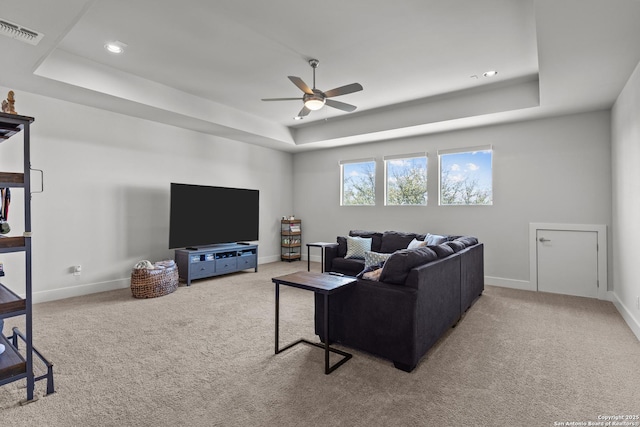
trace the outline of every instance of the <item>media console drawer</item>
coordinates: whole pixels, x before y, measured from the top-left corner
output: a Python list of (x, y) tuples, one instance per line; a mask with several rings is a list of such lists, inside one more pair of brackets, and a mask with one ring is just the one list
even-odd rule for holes
[(222, 274), (237, 271), (237, 266), (236, 257), (221, 259), (216, 260), (216, 274)]
[(243, 270), (257, 267), (257, 256), (255, 255), (243, 255), (238, 257), (238, 270)]
[(192, 279), (196, 279), (210, 276), (216, 273), (216, 266), (215, 261), (200, 261), (198, 262), (194, 262), (190, 264), (189, 270), (189, 274)]

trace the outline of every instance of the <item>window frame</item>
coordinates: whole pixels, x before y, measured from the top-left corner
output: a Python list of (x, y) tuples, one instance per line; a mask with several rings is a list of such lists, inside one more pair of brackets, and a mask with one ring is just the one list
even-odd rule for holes
[[(375, 158), (366, 158), (362, 159), (358, 159), (346, 160), (339, 161), (340, 175), (340, 195), (339, 206), (344, 206), (348, 207), (359, 206), (361, 207), (374, 206), (376, 205), (376, 183), (377, 163)], [(345, 165), (359, 164), (360, 163), (364, 164), (369, 163), (373, 164), (373, 204), (346, 204), (344, 199), (345, 195), (345, 177), (344, 175)]]
[[(384, 166), (384, 206), (409, 206), (420, 207), (428, 205), (428, 152), (420, 152), (416, 153), (383, 156)], [(391, 204), (388, 199), (389, 191), (388, 161), (399, 160), (411, 160), (418, 158), (425, 158), (424, 179), (425, 177), (424, 197), (424, 203), (416, 204)]]
[[(492, 144), (488, 145), (439, 150), (437, 151), (438, 159), (438, 206), (492, 206), (494, 202), (494, 196), (493, 192), (494, 188), (493, 182), (494, 182), (493, 176), (494, 172), (494, 152)], [(473, 153), (475, 152), (490, 152), (491, 156), (490, 161), (490, 199), (489, 203), (443, 203), (443, 190), (442, 192), (443, 178), (442, 157), (448, 155), (454, 154)]]

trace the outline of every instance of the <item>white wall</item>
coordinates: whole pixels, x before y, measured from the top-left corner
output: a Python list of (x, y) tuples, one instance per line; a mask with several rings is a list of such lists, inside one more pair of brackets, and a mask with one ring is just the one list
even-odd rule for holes
[(630, 78), (617, 100), (612, 110), (612, 162), (613, 208), (613, 258), (613, 274), (615, 302), (619, 310), (640, 340), (640, 309), (637, 304), (640, 293), (640, 281), (638, 271), (638, 261), (640, 257), (640, 247), (637, 243), (640, 238), (640, 83), (640, 63)]
[[(260, 218), (259, 263), (279, 260), (279, 217), (292, 210), (292, 154), (228, 140), (157, 123), (17, 91), (16, 110), (21, 114), (36, 117), (32, 128), (32, 166), (44, 170), (44, 193), (32, 195), (32, 206), (34, 297), (36, 302), (128, 286), (131, 267), (140, 259), (160, 260), (173, 258), (173, 251), (168, 250), (169, 184), (175, 182), (260, 189)], [(18, 293), (24, 293), (23, 271), (19, 273), (24, 257), (17, 253), (1, 256), (7, 271), (5, 283)], [(21, 170), (22, 144), (10, 140), (0, 145), (0, 170)], [(23, 197), (23, 190), (15, 190), (9, 224), (20, 234)], [(76, 264), (82, 265), (82, 274), (74, 277), (69, 269)], [(34, 174), (33, 189), (39, 188), (39, 175)], [(9, 90), (0, 88), (0, 94)]]
[[(294, 154), (294, 212), (303, 222), (303, 243), (315, 241), (334, 241), (337, 235), (345, 235), (351, 229), (389, 230), (476, 235), (485, 245), (485, 272), (487, 283), (535, 290), (535, 284), (530, 283), (528, 228), (530, 222), (611, 225), (610, 115), (608, 111), (597, 112), (495, 126), (311, 152)], [(437, 150), (493, 144), (494, 206), (437, 206)], [(429, 205), (425, 207), (383, 207), (383, 156), (428, 151), (428, 181)], [(339, 160), (377, 158), (377, 205), (373, 207), (339, 207)]]
[[(293, 213), (303, 220), (304, 242), (332, 240), (354, 228), (412, 231), (475, 235), (485, 243), (485, 271), (487, 283), (526, 288), (529, 284), (529, 258), (528, 223), (537, 222), (611, 225), (611, 131), (609, 111), (604, 111), (367, 144), (300, 153), (293, 155), (27, 93), (17, 92), (17, 111), (37, 118), (32, 128), (32, 166), (45, 170), (45, 193), (33, 195), (34, 291), (39, 301), (128, 286), (130, 267), (140, 259), (157, 260), (174, 256), (167, 248), (169, 182), (181, 182), (261, 189), (260, 263), (279, 260), (279, 217)], [(494, 205), (489, 207), (437, 207), (437, 162), (436, 149), (492, 144), (494, 148)], [(382, 155), (429, 152), (429, 207), (383, 207)], [(377, 207), (339, 207), (339, 159), (378, 158)], [(10, 141), (1, 145), (0, 170), (20, 169), (20, 146)], [(14, 192), (11, 224), (14, 229), (20, 229), (20, 190)], [(1, 258), (8, 270), (19, 270), (20, 257), (11, 253)], [(82, 276), (73, 276), (69, 269), (78, 263), (83, 266)], [(620, 291), (631, 309), (633, 295)], [(628, 170), (627, 181), (636, 183)], [(627, 142), (629, 150), (637, 147)]]

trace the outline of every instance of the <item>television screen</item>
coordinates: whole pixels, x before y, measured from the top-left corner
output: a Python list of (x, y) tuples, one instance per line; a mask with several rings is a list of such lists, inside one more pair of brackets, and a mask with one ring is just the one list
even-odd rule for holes
[(243, 189), (198, 185), (171, 183), (170, 198), (170, 221), (169, 248), (201, 247), (210, 245), (246, 241), (255, 241), (259, 239), (259, 190)]

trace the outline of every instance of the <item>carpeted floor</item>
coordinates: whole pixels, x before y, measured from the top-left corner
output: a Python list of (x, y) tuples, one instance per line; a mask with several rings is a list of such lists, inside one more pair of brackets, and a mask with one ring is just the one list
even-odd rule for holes
[[(259, 273), (245, 272), (196, 282), (161, 298), (137, 300), (125, 289), (35, 305), (34, 322), (35, 345), (54, 362), (56, 394), (44, 397), (45, 381), (37, 383), (38, 401), (24, 406), (18, 405), (25, 397), (24, 385), (14, 383), (0, 387), (0, 426), (312, 426), (551, 426), (569, 422), (597, 422), (599, 416), (640, 414), (640, 344), (611, 303), (590, 299), (489, 287), (460, 323), (438, 342), (411, 374), (395, 369), (392, 362), (353, 350), (354, 358), (328, 376), (323, 373), (323, 350), (310, 346), (300, 345), (274, 356), (274, 288), (270, 278), (305, 268), (305, 263), (274, 263), (261, 265)], [(282, 286), (281, 291), (281, 345), (303, 336), (313, 339), (313, 296), (311, 292)], [(5, 335), (15, 323), (16, 319), (7, 319)]]

